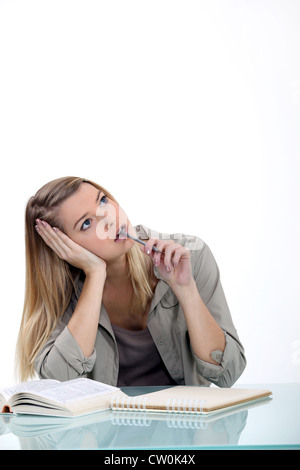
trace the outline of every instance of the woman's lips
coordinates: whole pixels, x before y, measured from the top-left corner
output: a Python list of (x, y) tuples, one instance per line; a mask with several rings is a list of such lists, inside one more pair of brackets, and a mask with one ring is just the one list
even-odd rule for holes
[(117, 242), (127, 240), (127, 229), (126, 225), (122, 225), (119, 229), (116, 235), (116, 237), (114, 241)]

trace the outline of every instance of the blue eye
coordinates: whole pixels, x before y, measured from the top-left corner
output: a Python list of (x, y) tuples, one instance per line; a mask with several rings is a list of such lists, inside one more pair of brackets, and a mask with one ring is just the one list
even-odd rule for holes
[[(89, 218), (90, 219), (86, 219), (82, 225), (81, 228), (82, 231), (86, 231), (91, 225), (91, 219)], [(103, 195), (100, 200), (99, 205), (106, 204), (108, 201), (108, 197), (105, 195)]]
[(99, 206), (101, 203), (105, 203), (103, 204), (107, 203), (108, 199), (106, 195), (103, 195), (101, 199), (100, 200)]
[(91, 224), (91, 219), (86, 219), (83, 224), (82, 223), (81, 230), (83, 230), (84, 231), (88, 229)]

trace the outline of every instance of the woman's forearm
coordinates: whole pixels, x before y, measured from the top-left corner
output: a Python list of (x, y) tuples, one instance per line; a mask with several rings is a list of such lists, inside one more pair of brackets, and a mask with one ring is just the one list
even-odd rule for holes
[(99, 318), (101, 306), (103, 289), (105, 280), (105, 275), (102, 269), (87, 275), (83, 287), (82, 291), (71, 319), (68, 324), (68, 329), (78, 344), (85, 357), (89, 357), (92, 353), (94, 348), (98, 327)]
[(185, 316), (190, 338), (191, 344), (194, 352), (198, 358), (204, 361), (215, 364), (219, 364), (211, 358), (211, 354), (213, 351), (218, 350), (224, 351), (225, 347), (225, 337), (222, 330), (212, 316), (202, 300), (197, 288), (196, 284), (193, 280), (189, 285), (183, 286), (177, 286), (173, 287), (174, 292), (178, 299)]

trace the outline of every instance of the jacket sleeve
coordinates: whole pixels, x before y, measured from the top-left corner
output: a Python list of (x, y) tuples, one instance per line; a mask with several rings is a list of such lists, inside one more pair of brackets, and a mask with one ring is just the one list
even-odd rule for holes
[(223, 331), (224, 332), (226, 344), (223, 352), (218, 350), (212, 352), (211, 356), (219, 365), (200, 360), (193, 351), (198, 373), (204, 378), (220, 387), (229, 387), (233, 385), (240, 376), (244, 370), (246, 365), (246, 360), (243, 347), (238, 336), (237, 331), (233, 323), (231, 316), (221, 283), (219, 269), (212, 253), (207, 245), (204, 245), (199, 256), (194, 252), (195, 259), (194, 260), (194, 277), (200, 294), (209, 311)]
[(72, 301), (62, 318), (43, 347), (37, 355), (34, 363), (34, 367), (39, 377), (44, 379), (49, 378), (64, 381), (79, 377), (86, 377), (88, 373), (92, 370), (96, 359), (96, 353), (95, 349), (90, 357), (85, 357), (76, 341), (71, 334), (67, 325), (74, 310), (74, 301)]

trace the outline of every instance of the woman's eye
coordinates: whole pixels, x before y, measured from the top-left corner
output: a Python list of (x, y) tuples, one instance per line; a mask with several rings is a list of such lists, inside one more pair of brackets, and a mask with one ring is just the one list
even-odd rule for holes
[(105, 203), (103, 204), (107, 203), (108, 199), (106, 195), (103, 195), (100, 200), (99, 206), (100, 205), (102, 204), (100, 203)]
[(83, 230), (84, 231), (88, 229), (91, 224), (91, 219), (86, 219), (83, 224), (82, 223), (81, 230)]
[[(83, 231), (87, 230), (90, 226), (92, 222), (92, 220), (90, 219), (86, 219), (82, 225), (81, 228), (82, 232)], [(103, 195), (100, 200), (99, 205), (99, 206), (108, 202), (108, 197), (105, 195)]]

